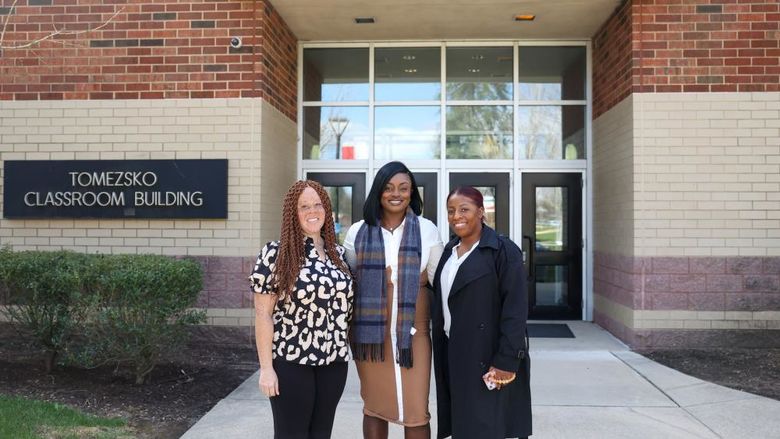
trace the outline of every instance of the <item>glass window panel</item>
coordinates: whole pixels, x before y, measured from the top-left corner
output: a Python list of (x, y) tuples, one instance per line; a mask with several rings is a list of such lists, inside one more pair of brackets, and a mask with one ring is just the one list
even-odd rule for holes
[(536, 294), (535, 306), (568, 306), (568, 284), (567, 280), (568, 274), (568, 267), (561, 265), (538, 265), (535, 270)]
[(303, 118), (303, 158), (315, 160), (330, 159), (367, 159), (370, 145), (370, 135), (368, 127), (368, 107), (304, 107)]
[(446, 120), (446, 158), (451, 159), (512, 159), (512, 139), (513, 131), (511, 106), (452, 106), (447, 108)]
[(535, 160), (566, 160), (585, 159), (585, 106), (521, 106), (518, 110), (519, 138), (518, 140), (521, 158)]
[(536, 251), (560, 251), (564, 250), (566, 245), (568, 224), (566, 223), (567, 215), (566, 209), (568, 196), (566, 187), (536, 187), (536, 201), (535, 247)]
[(339, 242), (343, 242), (348, 229), (352, 222), (352, 186), (325, 186), (324, 189), (326, 190), (331, 201), (336, 236)]
[(496, 194), (496, 187), (492, 186), (474, 186), (474, 188), (480, 191), (483, 196), (484, 215), (485, 224), (496, 230), (496, 206), (495, 202)]
[(456, 47), (447, 49), (446, 55), (447, 77), (446, 91), (448, 100), (513, 100), (513, 51), (512, 47)]
[(440, 107), (429, 106), (403, 107), (375, 107), (375, 158), (384, 159), (438, 159), (440, 155), (440, 128), (441, 124)]
[(441, 63), (440, 48), (375, 48), (375, 100), (380, 101), (431, 100), (439, 100), (441, 95)]
[(303, 58), (303, 101), (367, 101), (369, 93), (369, 53), (368, 48), (314, 48), (304, 49)]
[(585, 100), (586, 72), (586, 47), (527, 47), (521, 46), (518, 51), (519, 79), (519, 95), (521, 100)]

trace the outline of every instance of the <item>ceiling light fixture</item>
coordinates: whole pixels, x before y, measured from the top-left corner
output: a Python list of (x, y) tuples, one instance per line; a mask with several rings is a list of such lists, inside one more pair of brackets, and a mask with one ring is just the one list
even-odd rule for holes
[(480, 69), (476, 68), (470, 68), (466, 70), (470, 73), (479, 73), (480, 71)]
[(514, 16), (514, 20), (517, 21), (532, 21), (536, 18), (534, 14), (519, 14)]
[(412, 55), (406, 55), (402, 56), (402, 59), (406, 61), (412, 61), (416, 59), (416, 56)]
[(355, 17), (354, 20), (356, 24), (371, 24), (375, 23), (375, 21), (374, 17)]
[(484, 59), (484, 56), (480, 54), (476, 55), (474, 55), (470, 58), (473, 60), (480, 61)]
[(416, 73), (417, 71), (417, 69), (411, 68), (407, 69), (404, 69), (404, 72), (407, 73)]

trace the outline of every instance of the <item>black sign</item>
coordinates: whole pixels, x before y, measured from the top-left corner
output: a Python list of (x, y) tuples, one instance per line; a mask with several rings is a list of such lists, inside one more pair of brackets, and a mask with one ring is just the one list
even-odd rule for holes
[(74, 161), (4, 161), (3, 206), (3, 218), (227, 218), (227, 159), (210, 159), (206, 160), (96, 160)]

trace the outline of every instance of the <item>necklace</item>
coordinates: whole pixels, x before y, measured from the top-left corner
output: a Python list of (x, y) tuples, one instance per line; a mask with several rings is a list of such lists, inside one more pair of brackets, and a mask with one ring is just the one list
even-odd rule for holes
[(392, 227), (388, 226), (384, 226), (384, 228), (388, 230), (388, 231), (392, 233), (401, 225), (403, 221), (402, 222)]

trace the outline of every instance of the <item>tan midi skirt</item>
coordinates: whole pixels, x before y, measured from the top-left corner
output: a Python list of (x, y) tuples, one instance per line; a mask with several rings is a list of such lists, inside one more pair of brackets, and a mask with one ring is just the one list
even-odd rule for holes
[(421, 285), (417, 297), (414, 327), (416, 331), (412, 338), (412, 348), (413, 368), (400, 367), (395, 360), (395, 347), (391, 340), (391, 330), (390, 317), (395, 304), (394, 289), (388, 267), (387, 272), (387, 304), (386, 313), (387, 322), (384, 343), (384, 362), (356, 361), (361, 387), (361, 396), (364, 402), (364, 414), (408, 427), (422, 426), (430, 422), (430, 414), (428, 410), (431, 368), (430, 311), (429, 294), (425, 287), (427, 280), (427, 272), (421, 273)]

